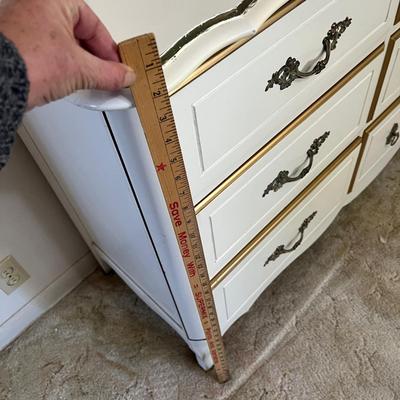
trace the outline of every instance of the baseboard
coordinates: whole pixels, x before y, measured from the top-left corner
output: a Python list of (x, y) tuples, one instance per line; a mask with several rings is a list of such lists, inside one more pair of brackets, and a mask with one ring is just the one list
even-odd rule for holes
[(14, 315), (6, 321), (0, 327), (0, 352), (14, 340), (34, 322), (57, 303), (70, 292), (79, 285), (79, 283), (94, 271), (98, 266), (93, 254), (89, 252), (76, 262), (57, 279), (39, 293), (27, 304)]

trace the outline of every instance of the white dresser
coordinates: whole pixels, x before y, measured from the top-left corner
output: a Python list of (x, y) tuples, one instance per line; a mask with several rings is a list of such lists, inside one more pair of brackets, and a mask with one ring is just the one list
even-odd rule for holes
[[(111, 5), (105, 0), (91, 0), (90, 4), (103, 19), (118, 41), (152, 30), (156, 32), (163, 57), (165, 72), (205, 254), (220, 326), (223, 333), (248, 310), (264, 289), (295, 259), (322, 235), (344, 205), (356, 197), (382, 170), (398, 149), (400, 115), (399, 0), (246, 0), (203, 1), (156, 1), (149, 5), (127, 0)], [(200, 365), (206, 369), (213, 365), (185, 270), (137, 112), (128, 92), (118, 93), (80, 93), (71, 98), (32, 111), (26, 117), (20, 134), (88, 244), (103, 266), (114, 269), (138, 295), (179, 333), (196, 355)]]

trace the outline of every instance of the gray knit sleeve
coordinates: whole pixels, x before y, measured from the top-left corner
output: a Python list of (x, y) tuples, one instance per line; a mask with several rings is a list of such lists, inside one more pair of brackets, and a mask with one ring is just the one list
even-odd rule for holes
[(9, 157), (11, 148), (14, 142), (17, 128), (22, 119), (27, 103), (29, 88), (29, 83), (25, 63), (14, 45), (0, 33), (0, 169), (5, 165)]

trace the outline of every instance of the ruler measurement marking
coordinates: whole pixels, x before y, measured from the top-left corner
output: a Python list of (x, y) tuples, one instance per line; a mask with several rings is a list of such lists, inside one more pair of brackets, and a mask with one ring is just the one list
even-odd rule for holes
[(146, 67), (146, 71), (148, 71), (155, 70), (159, 68), (159, 67), (158, 63), (157, 65), (155, 65), (152, 63), (151, 62), (152, 66), (147, 68)]
[(163, 80), (161, 79), (153, 83), (156, 84), (163, 82)]

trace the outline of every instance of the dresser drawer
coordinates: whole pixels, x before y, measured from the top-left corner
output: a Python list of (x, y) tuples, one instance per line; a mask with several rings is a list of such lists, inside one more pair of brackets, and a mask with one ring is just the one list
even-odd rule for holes
[(238, 255), (239, 263), (227, 266), (227, 271), (213, 280), (213, 291), (218, 315), (222, 330), (225, 331), (241, 314), (245, 313), (259, 295), (288, 265), (311, 245), (331, 223), (341, 208), (350, 183), (360, 146), (358, 140), (349, 148), (354, 150), (338, 165), (304, 198), (300, 198), (299, 204), (293, 209), (285, 210), (276, 223), (266, 228), (254, 242), (250, 244), (248, 254), (244, 251), (244, 255)]
[(371, 183), (387, 164), (390, 160), (400, 148), (400, 98), (398, 98), (385, 113), (380, 116), (366, 131), (363, 139), (364, 143), (361, 162), (359, 168), (353, 191), (356, 195)]
[[(197, 203), (282, 129), (365, 57), (383, 41), (389, 25), (388, 18), (391, 0), (372, 1), (356, 0), (308, 0), (251, 40), (172, 97), (172, 104), (194, 199)], [(326, 67), (322, 72), (304, 79), (298, 79), (282, 91), (278, 84), (266, 91), (268, 80), (285, 64), (289, 57), (294, 57), (300, 61), (302, 70), (311, 71), (319, 60), (324, 59), (326, 55), (322, 42), (334, 23), (343, 22), (348, 17), (352, 18), (352, 22), (341, 35)]]
[(400, 94), (400, 29), (391, 36), (391, 37), (388, 43), (387, 50), (380, 78), (379, 79), (376, 95), (372, 105), (370, 114), (368, 119), (371, 120), (381, 114)]
[[(206, 206), (202, 208), (202, 202), (199, 206), (200, 211), (197, 216), (209, 273), (212, 278), (236, 254), (280, 211), (298, 194), (361, 133), (367, 116), (383, 57), (383, 46), (368, 58), (370, 59), (381, 52), (379, 57), (365, 61), (366, 66), (356, 75), (351, 74), (338, 84), (318, 102), (323, 104), (313, 113), (306, 112), (308, 118), (302, 123), (297, 121), (277, 136), (276, 140), (268, 145), (248, 163), (248, 169)], [(286, 175), (294, 181), (283, 184), (285, 180), (283, 171), (287, 171)]]

